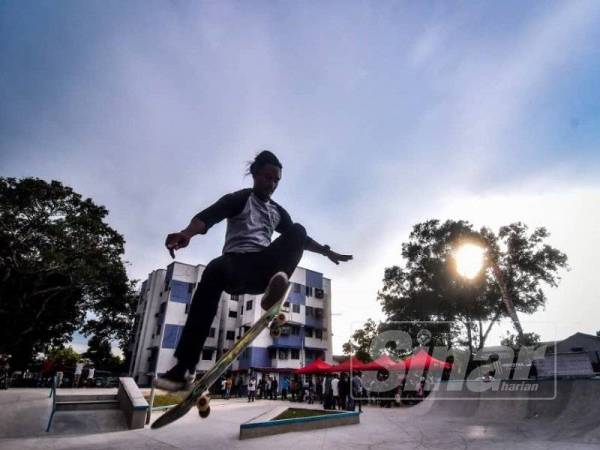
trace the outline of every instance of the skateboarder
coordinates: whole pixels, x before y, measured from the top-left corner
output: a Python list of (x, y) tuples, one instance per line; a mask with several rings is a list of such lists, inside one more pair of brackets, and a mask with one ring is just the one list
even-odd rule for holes
[[(307, 235), (303, 226), (293, 222), (286, 210), (271, 198), (281, 178), (282, 165), (276, 156), (269, 151), (261, 151), (249, 167), (248, 173), (253, 176), (253, 187), (237, 191), (224, 196), (211, 206), (194, 216), (187, 228), (179, 232), (167, 235), (165, 245), (174, 259), (174, 251), (186, 247), (194, 235), (205, 233), (215, 224), (227, 218), (227, 228), (224, 248), (221, 256), (211, 261), (206, 267), (198, 284), (182, 334), (175, 353), (178, 363), (154, 382), (157, 387), (172, 391), (181, 390), (191, 385), (201, 350), (207, 337), (223, 291), (233, 295), (265, 293), (260, 306), (265, 310), (272, 306), (287, 289), (288, 281), (300, 260), (305, 249), (326, 256), (336, 264), (352, 259), (352, 255), (342, 255), (331, 250), (329, 246), (319, 244)], [(275, 230), (281, 235), (271, 243), (271, 238)]]

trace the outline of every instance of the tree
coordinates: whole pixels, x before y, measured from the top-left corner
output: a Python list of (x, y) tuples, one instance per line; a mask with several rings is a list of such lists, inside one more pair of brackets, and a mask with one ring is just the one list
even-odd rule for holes
[(123, 360), (119, 357), (112, 354), (112, 349), (110, 341), (99, 336), (92, 336), (88, 342), (88, 349), (82, 356), (88, 359), (99, 369), (113, 371), (118, 371), (122, 369)]
[(125, 340), (131, 325), (136, 301), (135, 282), (128, 280), (122, 256), (124, 252), (124, 238), (103, 221), (109, 212), (103, 206), (99, 206), (57, 181), (48, 182), (35, 178), (0, 178), (0, 352), (13, 354), (13, 366), (24, 366), (36, 353), (62, 345), (70, 339), (74, 331), (81, 330), (86, 334), (95, 334), (107, 338), (112, 337)]
[(361, 329), (356, 330), (353, 334), (350, 340), (343, 344), (343, 352), (347, 355), (353, 354), (360, 360), (365, 362), (371, 360), (370, 350), (372, 341), (377, 335), (379, 331), (379, 327), (375, 321), (369, 318)]
[(541, 340), (540, 336), (536, 333), (525, 333), (521, 338), (519, 335), (513, 334), (507, 332), (506, 337), (501, 340), (501, 345), (515, 349), (518, 349), (525, 346), (532, 347), (538, 346)]
[(81, 360), (81, 355), (78, 353), (70, 346), (66, 347), (62, 346), (60, 347), (56, 347), (49, 350), (46, 355), (46, 358), (54, 364), (58, 364), (62, 362), (66, 367), (70, 367), (74, 366), (77, 362)]
[(434, 219), (414, 226), (408, 241), (402, 245), (402, 255), (406, 262), (405, 267), (395, 266), (385, 269), (383, 287), (378, 296), (388, 321), (426, 321), (438, 329), (434, 336), (435, 340), (468, 347), (472, 351), (483, 347), (493, 324), (509, 314), (501, 300), (501, 292), (494, 276), (484, 269), (473, 280), (466, 280), (456, 274), (451, 252), (461, 243), (473, 242), (487, 248), (488, 262), (498, 267), (517, 311), (530, 314), (544, 306), (546, 299), (541, 283), (554, 287), (559, 283), (558, 270), (566, 267), (567, 256), (543, 242), (549, 235), (545, 228), (537, 228), (530, 234), (527, 225), (516, 223), (500, 228), (497, 235), (487, 228), (476, 231), (469, 222), (449, 220), (443, 223)]

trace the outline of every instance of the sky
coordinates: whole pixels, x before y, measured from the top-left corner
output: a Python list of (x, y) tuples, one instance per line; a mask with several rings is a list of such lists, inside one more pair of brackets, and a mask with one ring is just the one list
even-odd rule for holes
[[(154, 1), (0, 1), (0, 176), (55, 178), (110, 210), (107, 222), (125, 236), (128, 273), (138, 280), (171, 261), (163, 245), (167, 234), (184, 228), (192, 216), (226, 193), (251, 186), (251, 177), (244, 177), (246, 164), (260, 149), (271, 149), (283, 163), (283, 178), (274, 197), (317, 241), (354, 256), (354, 261), (336, 266), (320, 255), (305, 253), (300, 265), (320, 272), (332, 280), (334, 353), (367, 318), (384, 319), (377, 297), (385, 267), (403, 263), (400, 251), (414, 224), (430, 219), (463, 219), (495, 229), (515, 221), (548, 228), (551, 243), (569, 256), (570, 271), (563, 271), (560, 287), (547, 290), (546, 310), (521, 319), (526, 331), (536, 331), (545, 340), (564, 338), (577, 331), (593, 334), (600, 329), (600, 308), (596, 256), (600, 238), (600, 3), (596, 1), (545, 2), (263, 1), (246, 2)], [(221, 253), (225, 228), (222, 222), (176, 255), (178, 261), (203, 265)], [(494, 344), (511, 325), (504, 323), (494, 329), (489, 344)]]

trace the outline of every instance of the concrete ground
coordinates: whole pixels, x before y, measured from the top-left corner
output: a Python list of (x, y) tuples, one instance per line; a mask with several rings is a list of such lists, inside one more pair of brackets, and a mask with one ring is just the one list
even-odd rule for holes
[[(559, 384), (558, 391), (551, 401), (540, 399), (554, 386), (548, 385), (543, 390), (519, 400), (505, 400), (487, 401), (486, 394), (477, 395), (468, 401), (432, 399), (414, 407), (382, 408), (371, 406), (364, 408), (360, 424), (308, 432), (299, 432), (242, 441), (238, 440), (240, 424), (281, 405), (282, 401), (259, 400), (250, 404), (244, 399), (214, 400), (211, 404), (211, 416), (205, 420), (200, 419), (194, 409), (179, 421), (159, 430), (146, 429), (74, 435), (57, 434), (47, 435), (44, 431), (49, 413), (47, 391), (19, 389), (0, 392), (0, 424), (0, 449), (196, 449), (262, 449), (281, 447), (305, 450), (309, 448), (382, 449), (400, 448), (413, 449), (582, 449), (600, 449), (600, 381), (579, 380)], [(161, 412), (154, 412), (153, 419), (159, 416)], [(289, 403), (290, 406), (299, 407), (299, 403)], [(44, 395), (47, 402), (44, 410)]]

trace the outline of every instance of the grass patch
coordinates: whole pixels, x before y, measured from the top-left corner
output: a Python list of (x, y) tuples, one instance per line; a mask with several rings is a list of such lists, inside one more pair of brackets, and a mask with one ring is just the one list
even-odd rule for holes
[[(184, 397), (174, 394), (161, 394), (156, 396), (155, 394), (153, 407), (157, 407), (166, 406), (177, 404), (182, 401)], [(145, 397), (148, 402), (150, 402), (150, 397), (149, 395)]]
[(282, 413), (271, 420), (277, 420), (310, 417), (326, 415), (337, 414), (336, 412), (321, 410), (317, 410), (298, 408), (289, 408)]

